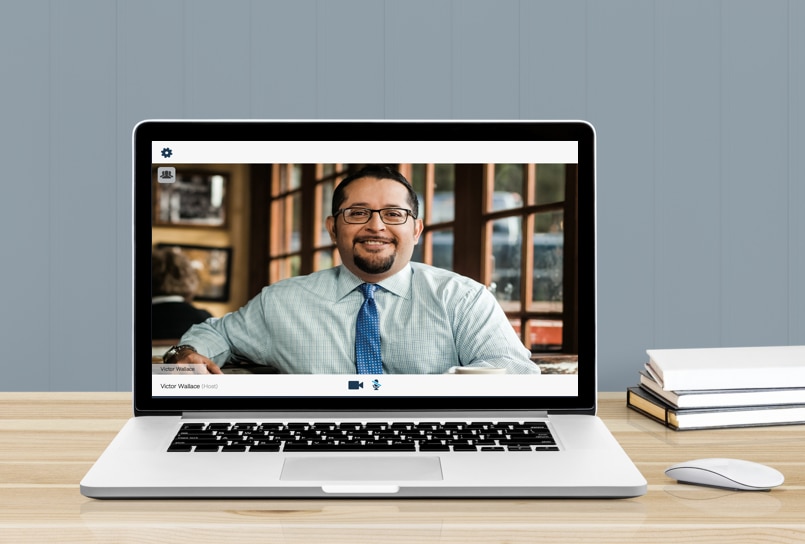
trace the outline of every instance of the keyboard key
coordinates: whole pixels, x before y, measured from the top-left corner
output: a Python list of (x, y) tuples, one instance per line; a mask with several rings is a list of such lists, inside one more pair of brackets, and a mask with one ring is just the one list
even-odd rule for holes
[(230, 429), (230, 424), (228, 423), (210, 423), (207, 428), (207, 430), (226, 430)]
[(206, 424), (200, 423), (184, 423), (180, 429), (181, 430), (200, 430), (204, 429), (205, 425)]
[(419, 451), (450, 451), (450, 446), (439, 441), (440, 442), (428, 442), (420, 443), (419, 447)]
[(258, 445), (254, 445), (249, 448), (250, 452), (280, 452), (280, 444), (260, 444)]
[(236, 423), (232, 426), (232, 430), (244, 431), (249, 430), (253, 430), (257, 427), (257, 423)]
[(415, 444), (387, 444), (383, 443), (363, 444), (317, 444), (297, 443), (285, 443), (283, 451), (290, 452), (323, 451), (416, 451)]

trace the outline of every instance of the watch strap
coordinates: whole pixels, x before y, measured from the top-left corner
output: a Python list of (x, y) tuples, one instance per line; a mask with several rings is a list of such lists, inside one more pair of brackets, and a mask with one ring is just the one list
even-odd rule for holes
[(167, 350), (163, 356), (163, 362), (166, 364), (171, 364), (175, 363), (177, 359), (181, 358), (185, 352), (190, 352), (197, 353), (197, 350), (193, 346), (186, 344), (181, 345), (176, 345), (172, 346)]

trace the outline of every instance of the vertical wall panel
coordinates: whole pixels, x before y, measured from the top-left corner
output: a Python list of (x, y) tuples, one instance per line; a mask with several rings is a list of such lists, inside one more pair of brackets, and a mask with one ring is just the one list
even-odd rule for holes
[(541, 0), (521, 2), (519, 22), (520, 46), (520, 116), (524, 119), (587, 119), (587, 5), (583, 0), (573, 0), (558, 2)]
[(452, 117), (453, 94), (452, 77), (452, 17), (451, 3), (447, 1), (418, 0), (399, 2), (393, 0), (386, 2), (385, 25), (385, 114), (387, 118), (442, 119)]
[(48, 214), (50, 225), (50, 309), (51, 333), (49, 350), (51, 383), (54, 389), (112, 389), (117, 385), (117, 369), (114, 348), (117, 331), (115, 317), (118, 311), (115, 276), (112, 272), (117, 249), (115, 232), (116, 216), (117, 137), (116, 68), (116, 4), (101, 0), (51, 3), (50, 94), (50, 202), (38, 212)]
[(117, 72), (118, 90), (118, 119), (121, 125), (120, 137), (128, 147), (127, 152), (130, 160), (130, 131), (136, 122), (145, 119), (160, 119), (181, 118), (185, 116), (186, 91), (185, 78), (186, 67), (185, 4), (182, 0), (139, 0), (135, 2), (118, 2), (117, 42), (118, 68)]
[(49, 2), (38, 0), (18, 4), (0, 3), (0, 74), (3, 79), (0, 106), (0, 163), (4, 169), (0, 182), (3, 192), (0, 202), (0, 260), (2, 264), (0, 287), (0, 343), (3, 347), (3, 371), (0, 377), (0, 390), (49, 390), (53, 385), (49, 379), (48, 356), (51, 336), (50, 309), (51, 281), (50, 224), (49, 201), (52, 164), (49, 160), (50, 144)]
[(789, 227), (788, 231), (789, 263), (788, 292), (789, 332), (787, 343), (805, 345), (805, 263), (805, 169), (803, 169), (803, 156), (805, 149), (805, 30), (805, 2), (790, 0), (788, 4), (788, 23), (787, 34), (789, 42), (788, 57), (789, 81), (788, 100), (788, 135), (788, 178), (789, 190), (788, 213)]
[(350, 0), (339, 2), (318, 2), (316, 22), (317, 52), (316, 74), (317, 100), (316, 116), (322, 118), (358, 119), (363, 118), (385, 118), (385, 93), (384, 54), (385, 50), (384, 3), (373, 0)]
[(719, 282), (721, 271), (721, 224), (719, 216), (721, 209), (720, 110), (721, 70), (720, 3), (686, 0), (678, 2), (658, 2), (656, 18), (656, 102), (655, 106), (656, 138), (654, 222), (655, 226), (655, 340), (651, 347), (694, 347), (719, 345), (721, 312)]
[(624, 382), (633, 381), (640, 363), (645, 361), (645, 349), (654, 343), (654, 211), (652, 206), (655, 197), (654, 182), (655, 129), (654, 120), (654, 5), (640, 0), (621, 0), (608, 2), (590, 2), (588, 8), (588, 102), (589, 120), (597, 127), (598, 149), (598, 201), (599, 383), (606, 390), (619, 389)]
[(748, 1), (723, 2), (722, 19), (723, 31), (721, 152), (722, 158), (722, 206), (721, 210), (723, 267), (720, 287), (722, 299), (722, 340), (725, 345), (756, 345), (785, 343), (788, 338), (788, 232), (789, 226), (788, 207), (789, 189), (788, 162), (788, 5), (786, 1), (776, 0), (761, 3)]
[(317, 3), (312, 0), (293, 2), (253, 2), (251, 16), (251, 52), (252, 118), (286, 119), (315, 118), (317, 91)]
[(453, 2), (453, 93), (454, 99), (453, 116), (460, 119), (484, 119), (488, 118), (519, 119), (520, 64), (519, 27), (519, 3), (512, 0), (500, 0), (496, 2), (488, 2), (481, 0), (459, 0)]
[(257, 60), (252, 58), (250, 26), (250, 3), (246, 0), (231, 0), (224, 2), (213, 0), (195, 0), (184, 3), (184, 65), (174, 65), (168, 60), (165, 67), (174, 66), (183, 69), (185, 116), (189, 118), (250, 118), (251, 90), (251, 66)]

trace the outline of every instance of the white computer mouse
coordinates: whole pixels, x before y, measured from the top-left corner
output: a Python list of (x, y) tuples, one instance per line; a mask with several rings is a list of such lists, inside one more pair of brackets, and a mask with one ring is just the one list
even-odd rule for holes
[(765, 465), (745, 460), (725, 458), (704, 458), (676, 464), (666, 469), (665, 474), (681, 483), (740, 490), (766, 491), (783, 483), (785, 477), (778, 471)]

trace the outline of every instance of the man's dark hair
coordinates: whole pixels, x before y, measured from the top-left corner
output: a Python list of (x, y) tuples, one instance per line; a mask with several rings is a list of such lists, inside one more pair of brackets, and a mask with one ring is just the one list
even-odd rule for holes
[(408, 192), (408, 202), (414, 218), (418, 218), (418, 199), (417, 195), (409, 181), (399, 172), (385, 165), (368, 165), (347, 177), (335, 188), (332, 198), (332, 215), (334, 216), (338, 211), (346, 198), (345, 189), (352, 182), (358, 179), (366, 177), (378, 179), (390, 179), (398, 182), (405, 186)]

